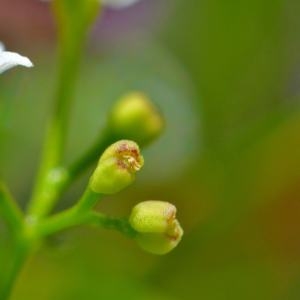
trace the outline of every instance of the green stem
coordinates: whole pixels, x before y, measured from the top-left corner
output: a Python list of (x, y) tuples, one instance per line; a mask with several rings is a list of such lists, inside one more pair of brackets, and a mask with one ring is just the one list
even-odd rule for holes
[(42, 221), (39, 225), (36, 233), (38, 237), (44, 237), (58, 232), (69, 228), (83, 224), (89, 223), (91, 218), (91, 214), (87, 213), (78, 214), (77, 210), (74, 207), (51, 217)]
[(116, 230), (129, 237), (134, 238), (137, 233), (131, 226), (129, 223), (127, 218), (115, 218), (107, 216), (97, 212), (91, 212), (92, 216), (94, 217), (90, 219), (89, 224), (96, 226), (100, 226), (106, 229), (111, 229)]
[(15, 201), (4, 184), (0, 182), (0, 212), (5, 219), (8, 225), (15, 235), (18, 231), (19, 231), (22, 225), (22, 217), (23, 219), (22, 213), (20, 209)]
[(41, 165), (32, 197), (29, 203), (28, 210), (29, 215), (38, 219), (47, 215), (51, 210), (55, 204), (62, 188), (63, 184), (69, 182), (64, 176), (57, 178), (53, 175), (61, 166), (68, 132), (69, 118), (73, 101), (73, 94), (83, 50), (84, 43), (89, 28), (97, 14), (99, 6), (98, 1), (81, 1), (57, 0), (52, 3), (58, 27), (58, 34), (60, 49), (60, 57), (58, 83), (55, 100), (55, 104), (49, 125), (44, 146)]
[[(69, 174), (71, 179), (74, 180), (85, 171), (98, 160), (103, 151), (112, 143), (115, 141), (111, 132), (109, 128), (106, 128), (102, 133), (101, 135), (93, 145), (76, 161), (71, 164), (68, 169), (69, 170)], [(66, 183), (65, 187), (66, 189), (68, 185)]]
[(116, 229), (122, 232), (127, 235), (132, 236), (134, 231), (125, 219), (119, 219), (111, 218), (102, 214), (95, 212), (92, 210), (96, 203), (98, 202), (102, 195), (95, 193), (88, 188), (87, 188), (80, 200), (73, 207), (46, 219), (39, 222), (35, 229), (33, 233), (35, 238), (41, 238), (69, 228), (83, 224), (90, 224), (100, 226), (111, 229)]
[(71, 42), (61, 43), (60, 67), (57, 91), (55, 99), (56, 99), (52, 117), (49, 124), (43, 151), (41, 166), (37, 178), (32, 198), (27, 209), (29, 214), (38, 218), (43, 217), (48, 214), (53, 207), (58, 197), (62, 182), (67, 181), (65, 171), (58, 167), (62, 164), (63, 152), (67, 135), (69, 117), (73, 100), (73, 92), (77, 77), (82, 51), (82, 43), (83, 37), (79, 37), (76, 41)]
[[(51, 182), (49, 179), (49, 184), (47, 184), (47, 189), (44, 189), (45, 194), (56, 193), (53, 195), (48, 196), (52, 199), (59, 197), (63, 192), (69, 188), (70, 184), (86, 171), (94, 164), (96, 163), (100, 156), (109, 145), (116, 141), (116, 139), (108, 127), (101, 134), (95, 143), (80, 157), (69, 166), (64, 169), (60, 168), (55, 169), (51, 172), (57, 174), (51, 178), (56, 178)], [(40, 205), (45, 205), (44, 203), (40, 203)], [(51, 177), (51, 173), (49, 173), (50, 178)], [(47, 211), (50, 211), (50, 207)], [(50, 200), (49, 202), (52, 204)]]
[(78, 202), (71, 208), (59, 213), (54, 216), (41, 221), (35, 229), (34, 235), (37, 235), (37, 237), (44, 236), (51, 234), (69, 227), (85, 223), (89, 221), (89, 213), (96, 203), (98, 202), (101, 195), (92, 192), (88, 187)]
[[(52, 2), (59, 30), (60, 58), (58, 81), (54, 107), (47, 129), (46, 137), (43, 147), (41, 163), (32, 196), (29, 202), (27, 209), (28, 213), (24, 221), (21, 213), (15, 204), (12, 198), (3, 185), (0, 185), (0, 210), (8, 222), (15, 232), (15, 249), (13, 263), (11, 270), (7, 277), (3, 291), (0, 291), (0, 299), (6, 299), (9, 295), (15, 280), (27, 256), (35, 244), (37, 238), (36, 233), (43, 219), (51, 210), (55, 204), (65, 184), (69, 183), (70, 179), (66, 170), (61, 168), (66, 140), (68, 133), (69, 118), (73, 99), (73, 94), (79, 68), (85, 38), (89, 27), (96, 16), (99, 8), (99, 1), (81, 1), (57, 0)], [(93, 206), (95, 202), (95, 196), (85, 192), (84, 197), (90, 201), (80, 203), (76, 207), (77, 211), (76, 216), (79, 216), (81, 211)]]
[(93, 211), (89, 211), (78, 213), (75, 207), (72, 208), (54, 216), (47, 219), (40, 223), (37, 233), (38, 237), (44, 237), (55, 233), (64, 230), (71, 228), (78, 225), (87, 224), (105, 228), (108, 229), (113, 229), (118, 231), (129, 237), (134, 237), (136, 233), (130, 225), (126, 219), (121, 219), (109, 217), (103, 214)]
[(83, 195), (76, 205), (75, 204), (73, 208), (79, 216), (79, 214), (83, 214), (92, 210), (96, 203), (101, 199), (102, 195), (100, 194), (98, 194), (90, 190), (88, 186)]
[(21, 270), (27, 259), (31, 249), (31, 243), (29, 243), (25, 237), (19, 232), (20, 235), (18, 237), (15, 241), (14, 249), (13, 254), (12, 261), (12, 265), (6, 277), (6, 281), (5, 281), (3, 289), (0, 292), (0, 299), (2, 300), (9, 299), (18, 276)]
[[(67, 190), (71, 183), (75, 180), (92, 165), (99, 159), (100, 155), (114, 140), (109, 130), (105, 130), (101, 136), (94, 145), (85, 152), (78, 160), (73, 163), (66, 169), (60, 167), (56, 168), (50, 169), (50, 166), (45, 166), (46, 171), (48, 168), (48, 173), (43, 185), (41, 181), (35, 191), (35, 195), (30, 204), (29, 211), (31, 215), (36, 215), (43, 216), (52, 209), (55, 204), (55, 199), (58, 199), (61, 194), (66, 190)], [(51, 144), (46, 148), (52, 149)], [(43, 198), (43, 201), (38, 200)]]

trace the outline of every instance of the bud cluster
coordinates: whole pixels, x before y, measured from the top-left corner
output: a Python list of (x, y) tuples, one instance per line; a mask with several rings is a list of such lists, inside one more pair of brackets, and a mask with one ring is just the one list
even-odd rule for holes
[[(136, 172), (140, 170), (144, 163), (144, 159), (140, 153), (139, 147), (136, 142), (143, 146), (148, 144), (160, 135), (164, 127), (164, 121), (162, 116), (149, 99), (143, 94), (139, 92), (132, 92), (121, 98), (114, 106), (111, 112), (109, 120), (109, 131), (114, 139), (123, 139), (113, 144), (106, 149), (100, 158), (97, 166), (93, 174), (90, 179), (89, 186), (90, 191), (97, 194), (113, 194), (118, 192), (129, 185), (134, 181)], [(133, 208), (129, 220), (130, 227), (136, 232), (135, 238), (140, 247), (151, 253), (160, 255), (168, 253), (177, 246), (183, 236), (183, 231), (176, 217), (176, 207), (168, 202), (158, 201), (151, 200), (139, 203)]]

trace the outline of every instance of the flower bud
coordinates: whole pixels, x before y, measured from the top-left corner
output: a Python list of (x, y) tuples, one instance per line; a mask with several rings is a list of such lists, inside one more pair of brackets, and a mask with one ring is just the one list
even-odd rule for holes
[(118, 192), (133, 182), (135, 178), (135, 174), (143, 165), (144, 161), (138, 146), (135, 142), (127, 140), (122, 140), (113, 144), (106, 149), (100, 158), (96, 168), (90, 179), (89, 186), (92, 191), (96, 193), (107, 194), (113, 194)]
[(181, 239), (183, 234), (183, 231), (179, 223), (176, 218), (176, 207), (168, 202), (156, 201), (146, 201), (138, 204), (133, 208), (129, 220), (129, 222), (133, 229), (137, 231), (136, 239), (138, 244), (145, 250), (154, 254), (158, 254), (162, 255), (167, 253), (177, 246)]
[(118, 138), (126, 138), (134, 140), (142, 146), (149, 143), (160, 135), (164, 127), (163, 117), (149, 99), (144, 94), (137, 92), (133, 92), (126, 95), (116, 103), (112, 110), (110, 118), (110, 126), (114, 135)]
[(168, 202), (158, 201), (146, 201), (138, 204), (132, 209), (131, 215), (129, 221), (131, 225), (136, 231), (141, 232), (152, 232), (161, 233), (165, 232), (175, 219), (176, 215), (176, 207)]

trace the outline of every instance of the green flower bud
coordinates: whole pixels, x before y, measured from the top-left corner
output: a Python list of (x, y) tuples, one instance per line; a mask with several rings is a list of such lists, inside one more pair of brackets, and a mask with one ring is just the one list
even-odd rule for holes
[(158, 255), (162, 255), (166, 254), (172, 250), (177, 246), (181, 239), (183, 234), (183, 231), (179, 224), (180, 223), (176, 223), (178, 224), (177, 228), (176, 235), (171, 235), (159, 233), (141, 233), (136, 236), (137, 243), (138, 243), (141, 248), (150, 253)]
[(164, 127), (163, 117), (149, 99), (144, 94), (137, 92), (132, 92), (121, 98), (115, 105), (112, 110), (110, 118), (110, 126), (112, 129), (114, 135), (118, 138), (128, 138), (137, 141), (142, 146), (149, 143), (160, 135)]
[(100, 158), (96, 168), (90, 179), (89, 186), (92, 191), (96, 193), (107, 194), (113, 194), (118, 192), (129, 185), (134, 181), (136, 172), (140, 170), (143, 165), (144, 161), (138, 146), (135, 142), (127, 140), (122, 140), (113, 144), (106, 149)]
[(141, 248), (151, 253), (160, 255), (168, 253), (177, 246), (181, 239), (183, 234), (183, 231), (179, 223), (176, 218), (176, 207), (168, 202), (156, 201), (146, 201), (138, 204), (133, 208), (129, 220), (129, 222), (133, 229), (137, 231), (136, 239)]
[(176, 207), (168, 202), (158, 201), (146, 201), (138, 204), (133, 208), (130, 217), (129, 221), (131, 225), (136, 231), (148, 233), (151, 232), (161, 233), (165, 232), (175, 219), (176, 215)]

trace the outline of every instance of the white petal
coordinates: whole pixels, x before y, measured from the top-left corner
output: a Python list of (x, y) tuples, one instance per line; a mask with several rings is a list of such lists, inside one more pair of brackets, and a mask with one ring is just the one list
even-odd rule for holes
[[(141, 0), (99, 0), (101, 1), (99, 2), (105, 6), (118, 9), (124, 8), (131, 5), (136, 3), (140, 1)], [(42, 2), (49, 2), (52, 0), (39, 0)]]
[(3, 43), (1, 41), (0, 44), (0, 52), (4, 51), (5, 49), (5, 47)]
[(120, 9), (131, 5), (136, 3), (140, 1), (141, 0), (101, 0), (100, 2), (105, 6), (113, 8)]
[(0, 73), (2, 73), (7, 70), (15, 66), (20, 65), (27, 67), (32, 67), (33, 65), (31, 61), (28, 58), (17, 53), (7, 51), (4, 51), (0, 52)]

